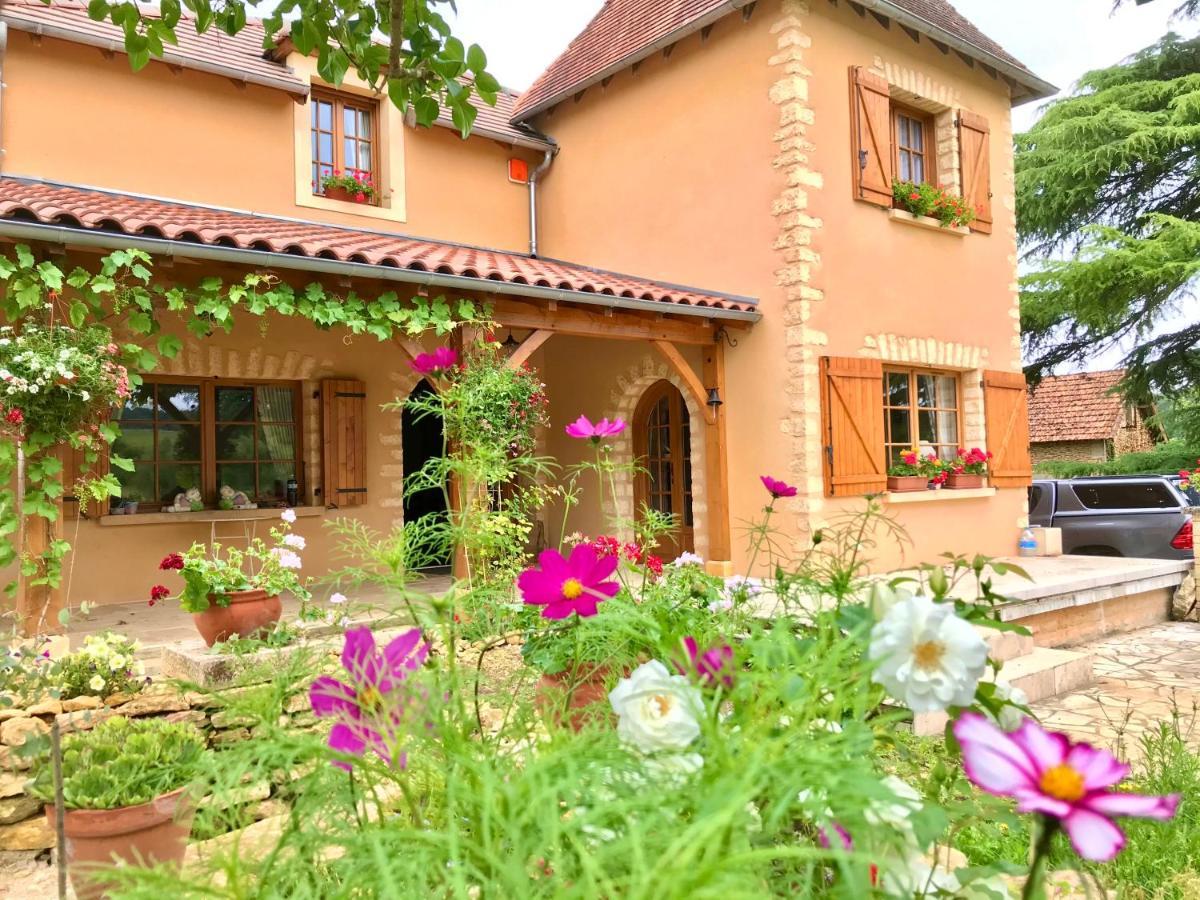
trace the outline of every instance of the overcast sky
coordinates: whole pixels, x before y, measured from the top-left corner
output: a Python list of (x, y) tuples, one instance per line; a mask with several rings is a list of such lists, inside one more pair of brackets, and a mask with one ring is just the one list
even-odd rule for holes
[[(1138, 7), (1131, 2), (1114, 15), (1111, 0), (952, 0), (962, 13), (1043, 78), (1066, 90), (1086, 70), (1108, 65), (1154, 42), (1165, 30), (1176, 0), (1157, 0)], [(602, 5), (602, 0), (459, 0), (456, 32), (464, 41), (479, 43), (489, 55), (490, 69), (507, 87), (523, 90), (553, 60)], [(1037, 114), (1035, 103), (1017, 110), (1017, 128), (1026, 128)], [(1195, 31), (1193, 24), (1180, 30)]]

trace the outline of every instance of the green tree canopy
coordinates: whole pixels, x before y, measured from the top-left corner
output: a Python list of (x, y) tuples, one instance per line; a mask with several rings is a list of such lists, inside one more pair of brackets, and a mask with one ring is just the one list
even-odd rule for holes
[(1126, 348), (1127, 390), (1142, 395), (1152, 390), (1176, 397), (1200, 385), (1200, 305), (1194, 295), (1200, 259), (1200, 42), (1170, 34), (1123, 63), (1085, 74), (1069, 97), (1051, 103), (1040, 120), (1027, 132), (1016, 137), (1016, 185), (1019, 235), (1033, 270), (1022, 278), (1022, 322), (1029, 372), (1035, 378), (1061, 363), (1080, 362), (1114, 345)]
[[(413, 108), (418, 124), (430, 126), (445, 106), (465, 138), (478, 114), (471, 102), (472, 93), (493, 106), (501, 85), (486, 71), (487, 57), (478, 45), (465, 46), (452, 32), (441, 10), (455, 8), (454, 0), (281, 0), (261, 18), (265, 31), (264, 50), (274, 49), (277, 37), (289, 35), (300, 53), (317, 53), (319, 75), (331, 84), (340, 85), (350, 68), (403, 111)], [(259, 15), (249, 0), (161, 0), (156, 8), (125, 0), (89, 0), (87, 10), (91, 19), (110, 22), (122, 29), (131, 67), (136, 71), (163, 54), (166, 46), (178, 43), (177, 28), (189, 28), (201, 34), (214, 28), (233, 36), (246, 27), (249, 14)]]

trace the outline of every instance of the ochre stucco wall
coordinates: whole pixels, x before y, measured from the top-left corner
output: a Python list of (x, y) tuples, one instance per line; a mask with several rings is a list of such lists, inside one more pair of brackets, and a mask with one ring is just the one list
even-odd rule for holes
[[(986, 447), (979, 380), (984, 369), (1018, 370), (1009, 95), (1005, 85), (895, 28), (889, 30), (843, 6), (790, 0), (759, 2), (748, 23), (733, 15), (717, 23), (706, 40), (695, 34), (676, 45), (667, 59), (660, 53), (541, 117), (539, 122), (564, 148), (545, 182), (542, 239), (548, 254), (759, 297), (764, 319), (727, 351), (731, 521), (738, 524), (757, 515), (764, 500), (756, 477), (765, 471), (798, 484), (803, 492), (776, 521), (803, 547), (811, 528), (826, 525), (862, 501), (823, 498), (817, 366), (820, 355), (877, 357), (892, 362), (953, 369), (961, 373), (963, 441)], [(893, 81), (989, 118), (991, 135), (994, 234), (959, 237), (891, 222), (886, 211), (852, 200), (848, 71), (853, 64), (874, 68)], [(916, 548), (880, 547), (876, 567), (885, 568), (931, 558), (943, 551), (1013, 553), (1018, 525), (1025, 514), (1025, 491), (1011, 488), (985, 500), (937, 501), (891, 508), (913, 539)], [(746, 557), (735, 534), (735, 561)]]
[[(295, 102), (287, 93), (253, 85), (240, 87), (225, 78), (153, 62), (133, 75), (123, 54), (107, 59), (94, 48), (46, 38), (35, 44), (29, 34), (12, 31), (4, 68), (3, 172), (256, 212), (522, 251), (528, 247), (528, 196), (526, 188), (507, 180), (507, 158), (516, 155), (532, 161), (535, 155), (479, 137), (464, 142), (447, 128), (405, 128), (388, 136), (403, 143), (404, 171), (397, 176), (404, 197), (405, 217), (395, 221), (354, 214), (355, 205), (345, 204), (346, 212), (296, 206)], [(309, 183), (310, 157), (299, 160), (304, 182)], [(299, 117), (307, 148), (307, 105)]]

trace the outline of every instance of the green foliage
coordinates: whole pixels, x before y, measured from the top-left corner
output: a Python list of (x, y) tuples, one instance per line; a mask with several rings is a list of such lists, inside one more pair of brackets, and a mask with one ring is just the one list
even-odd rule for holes
[[(65, 736), (62, 743), (63, 797), (67, 809), (114, 809), (138, 805), (192, 784), (200, 772), (205, 751), (205, 739), (192, 724), (170, 723), (163, 719), (130, 719), (118, 716), (101, 723), (91, 730)], [(37, 768), (32, 790), (43, 802), (54, 803), (53, 766), (44, 758)]]
[(1094, 475), (1174, 474), (1183, 469), (1192, 469), (1200, 455), (1200, 447), (1177, 440), (1169, 440), (1148, 451), (1123, 454), (1111, 460), (1090, 462), (1046, 461), (1038, 463), (1035, 468), (1038, 473), (1056, 478), (1070, 478)]
[(87, 636), (81, 648), (54, 662), (52, 682), (57, 685), (61, 699), (68, 699), (81, 696), (105, 696), (116, 693), (132, 694), (140, 691), (146, 682), (143, 663), (136, 659), (137, 643), (131, 639), (110, 631), (101, 634)]
[(916, 183), (897, 180), (893, 182), (893, 199), (899, 207), (916, 216), (932, 217), (938, 220), (942, 227), (962, 227), (970, 224), (976, 217), (975, 211), (959, 196), (927, 183)]
[[(1170, 396), (1194, 386), (1200, 375), (1200, 324), (1188, 295), (1200, 268), (1200, 182), (1196, 177), (1196, 148), (1200, 143), (1200, 38), (1186, 40), (1172, 34), (1123, 63), (1085, 74), (1070, 97), (1051, 103), (1033, 129), (1016, 137), (1016, 180), (1018, 224), (1021, 239), (1040, 264), (1022, 279), (1022, 325), (1031, 375), (1037, 376), (1064, 362), (1084, 360), (1113, 345), (1131, 346), (1124, 364), (1130, 370), (1125, 386), (1131, 396), (1144, 396), (1151, 387)], [(1078, 254), (1064, 261), (1053, 257), (1062, 250)]]
[[(154, 281), (150, 255), (138, 250), (119, 250), (102, 258), (95, 273), (78, 266), (66, 273), (53, 262), (39, 259), (28, 246), (19, 244), (0, 258), (0, 314), (6, 323), (0, 342), (0, 369), (11, 377), (0, 397), (7, 416), (19, 395), (21, 420), (0, 421), (0, 569), (16, 561), (16, 535), (32, 520), (57, 521), (59, 500), (68, 486), (61, 484), (60, 448), (64, 443), (81, 454), (83, 479), (73, 487), (82, 504), (121, 496), (117, 476), (87, 477), (87, 471), (120, 434), (116, 425), (101, 418), (127, 388), (141, 383), (139, 373), (153, 371), (161, 358), (174, 358), (184, 346), (179, 336), (166, 330), (182, 319), (188, 332), (202, 338), (217, 330), (230, 332), (236, 319), (255, 317), (265, 331), (268, 316), (302, 317), (321, 328), (340, 328), (386, 341), (399, 334), (447, 333), (461, 323), (478, 321), (486, 312), (469, 300), (448, 301), (445, 297), (400, 299), (394, 291), (366, 299), (352, 291), (337, 295), (315, 281), (299, 289), (268, 274), (250, 273), (234, 284), (209, 276), (192, 285)], [(29, 586), (58, 587), (69, 542), (55, 537), (41, 556), (24, 555), (19, 570)], [(22, 500), (13, 489), (19, 463), (18, 441), (23, 459)], [(112, 467), (131, 470), (131, 461), (111, 455)], [(54, 375), (46, 391), (40, 381), (52, 363)], [(10, 595), (18, 589), (15, 581), (5, 587)], [(38, 632), (50, 623), (38, 622)]]
[[(276, 35), (289, 35), (298, 52), (317, 56), (317, 71), (325, 81), (339, 86), (350, 69), (403, 111), (414, 110), (418, 124), (430, 126), (444, 107), (450, 111), (453, 122), (466, 138), (478, 112), (469, 100), (474, 95), (493, 107), (501, 85), (486, 71), (487, 57), (478, 45), (467, 47), (453, 36), (441, 10), (454, 5), (451, 0), (299, 0), (270, 7), (262, 19), (265, 51), (276, 50)], [(248, 15), (259, 16), (263, 13), (246, 0), (183, 0), (189, 14), (185, 17), (179, 0), (165, 0), (154, 10), (125, 0), (89, 0), (88, 15), (96, 21), (109, 20), (123, 31), (125, 48), (134, 72), (146, 66), (151, 58), (161, 58), (166, 46), (178, 44), (180, 31), (202, 33), (215, 29), (234, 36), (246, 27)], [(380, 33), (391, 39), (384, 45), (377, 40)]]

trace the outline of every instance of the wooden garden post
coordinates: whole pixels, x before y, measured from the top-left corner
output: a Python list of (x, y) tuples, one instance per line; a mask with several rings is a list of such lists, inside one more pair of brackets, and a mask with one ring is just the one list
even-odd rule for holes
[[(724, 576), (732, 575), (732, 555), (729, 503), (727, 444), (727, 419), (724, 404), (712, 409), (705, 428), (705, 444), (707, 513), (709, 520), (708, 570), (713, 574)], [(718, 341), (704, 349), (702, 365), (703, 384), (706, 389), (716, 388), (721, 399), (726, 400), (724, 345)]]

